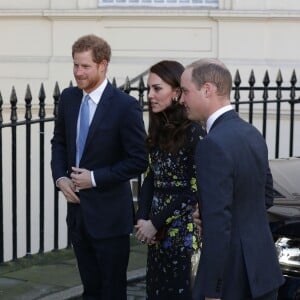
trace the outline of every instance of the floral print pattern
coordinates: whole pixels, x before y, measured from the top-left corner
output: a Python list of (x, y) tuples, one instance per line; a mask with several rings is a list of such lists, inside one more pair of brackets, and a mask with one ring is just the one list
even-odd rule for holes
[(192, 277), (192, 256), (200, 254), (200, 241), (197, 227), (193, 221), (192, 214), (195, 208), (197, 201), (197, 192), (194, 159), (194, 153), (195, 147), (199, 139), (200, 132), (198, 126), (190, 126), (188, 134), (188, 140), (186, 146), (177, 153), (173, 154), (156, 149), (150, 153), (150, 159), (149, 172), (152, 172), (154, 188), (150, 214), (155, 217), (166, 216), (163, 220), (163, 224), (167, 227), (167, 233), (164, 239), (153, 245), (148, 245), (147, 276), (147, 300), (169, 299), (176, 300), (188, 300), (192, 299), (191, 293)]

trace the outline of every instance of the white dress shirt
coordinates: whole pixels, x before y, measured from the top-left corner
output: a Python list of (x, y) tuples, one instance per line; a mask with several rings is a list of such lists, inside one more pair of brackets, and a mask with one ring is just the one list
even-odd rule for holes
[[(100, 86), (90, 93), (89, 94), (91, 101), (89, 101), (89, 123), (90, 125), (92, 121), (98, 104), (99, 104), (100, 101), (105, 88), (107, 85), (108, 81), (109, 80), (105, 79)], [(91, 179), (93, 187), (96, 187), (96, 183), (94, 177), (94, 173), (91, 169)], [(82, 101), (83, 103), (84, 98), (87, 94), (83, 89), (83, 96)], [(80, 121), (78, 117), (77, 126), (77, 133), (78, 131)]]
[[(90, 93), (89, 94), (91, 101), (89, 101), (89, 123), (90, 125), (92, 121), (98, 104), (99, 104), (100, 101), (105, 88), (106, 88), (108, 82), (107, 77), (102, 83), (100, 86)], [(94, 174), (92, 170), (91, 171), (91, 178), (92, 184), (95, 188), (96, 184), (94, 177)], [(78, 136), (78, 131), (80, 122), (80, 118), (78, 118), (77, 123), (77, 138)], [(83, 96), (81, 104), (87, 94), (83, 89)], [(59, 177), (56, 182), (56, 187), (57, 185), (59, 180), (66, 177)]]

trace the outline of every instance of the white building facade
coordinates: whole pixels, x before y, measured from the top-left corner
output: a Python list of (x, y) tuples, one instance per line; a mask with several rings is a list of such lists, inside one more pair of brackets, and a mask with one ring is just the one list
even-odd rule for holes
[(251, 69), (255, 71), (257, 82), (261, 80), (265, 70), (269, 70), (270, 78), (274, 80), (279, 69), (282, 70), (284, 80), (289, 80), (293, 69), (299, 69), (300, 64), (299, 53), (300, 40), (296, 37), (300, 29), (300, 2), (296, 0), (124, 0), (12, 0), (8, 1), (0, 0), (0, 89), (5, 103), (8, 102), (12, 87), (15, 86), (18, 96), (23, 97), (27, 83), (35, 92), (43, 82), (47, 92), (52, 94), (56, 80), (61, 88), (67, 86), (72, 78), (71, 45), (81, 35), (92, 33), (102, 36), (109, 42), (112, 48), (112, 59), (109, 69), (109, 78), (115, 77), (118, 84), (122, 84), (126, 76), (134, 77), (146, 70), (150, 65), (162, 59), (175, 59), (185, 64), (202, 57), (217, 57), (224, 61), (234, 73), (239, 68), (242, 78), (248, 79)]

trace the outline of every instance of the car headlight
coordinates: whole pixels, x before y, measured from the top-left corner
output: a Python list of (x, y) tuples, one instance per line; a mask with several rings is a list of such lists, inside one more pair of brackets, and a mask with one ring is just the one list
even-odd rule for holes
[(281, 237), (275, 243), (276, 248), (280, 265), (282, 269), (287, 271), (300, 273), (300, 239)]

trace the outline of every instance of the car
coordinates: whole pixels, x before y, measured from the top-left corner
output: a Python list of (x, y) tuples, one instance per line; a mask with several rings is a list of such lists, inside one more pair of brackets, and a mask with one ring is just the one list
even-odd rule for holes
[(270, 224), (276, 248), (281, 269), (285, 279), (285, 283), (280, 287), (278, 295), (278, 300), (300, 300), (300, 157), (293, 157), (282, 159), (270, 159), (270, 167), (273, 178), (274, 192), (274, 205), (268, 209)]

